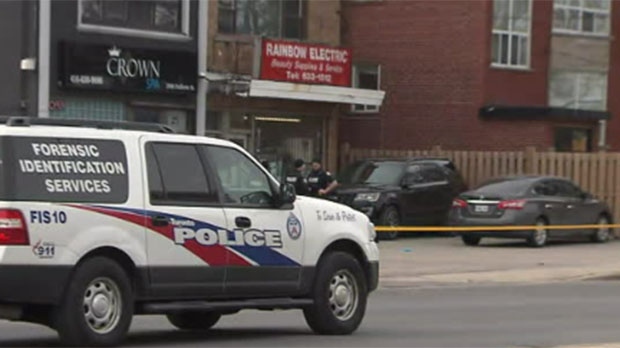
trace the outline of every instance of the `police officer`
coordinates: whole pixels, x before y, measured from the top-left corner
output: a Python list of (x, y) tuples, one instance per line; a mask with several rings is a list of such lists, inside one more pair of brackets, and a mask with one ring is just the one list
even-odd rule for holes
[(314, 159), (312, 163), (312, 170), (307, 178), (310, 194), (311, 196), (320, 197), (326, 197), (337, 187), (338, 183), (332, 176), (329, 172), (323, 170), (321, 162), (319, 159)]
[(286, 176), (286, 182), (294, 185), (297, 195), (308, 195), (309, 191), (308, 186), (306, 180), (303, 175), (303, 171), (305, 170), (305, 163), (303, 159), (298, 159), (294, 161), (294, 170)]

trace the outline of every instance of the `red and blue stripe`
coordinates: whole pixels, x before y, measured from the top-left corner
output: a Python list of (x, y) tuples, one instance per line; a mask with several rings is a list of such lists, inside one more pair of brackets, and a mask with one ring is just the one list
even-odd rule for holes
[[(276, 250), (266, 246), (255, 247), (251, 246), (227, 246), (219, 244), (208, 246), (201, 245), (195, 240), (186, 240), (183, 247), (211, 266), (254, 266), (248, 259), (254, 262), (259, 266), (299, 266), (299, 263)], [(210, 229), (216, 231), (224, 229), (228, 232), (230, 238), (234, 238), (234, 232), (226, 228), (202, 221), (183, 216), (163, 212), (138, 209), (91, 205), (69, 205), (72, 207), (109, 216), (144, 227), (150, 231), (158, 233), (174, 242), (174, 226), (153, 226), (151, 217), (160, 216), (176, 220), (191, 221), (195, 224), (194, 229)]]

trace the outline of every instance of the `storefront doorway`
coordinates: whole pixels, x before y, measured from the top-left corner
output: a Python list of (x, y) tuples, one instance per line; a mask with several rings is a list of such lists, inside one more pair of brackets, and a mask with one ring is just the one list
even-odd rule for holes
[(220, 137), (235, 142), (249, 151), (259, 160), (268, 162), (269, 170), (278, 178), (283, 178), (296, 159), (301, 158), (307, 163), (311, 162), (313, 158), (323, 158), (326, 141), (326, 121), (325, 117), (309, 116), (274, 116), (261, 113), (245, 113), (224, 111), (226, 112), (213, 112), (208, 115), (207, 135)]

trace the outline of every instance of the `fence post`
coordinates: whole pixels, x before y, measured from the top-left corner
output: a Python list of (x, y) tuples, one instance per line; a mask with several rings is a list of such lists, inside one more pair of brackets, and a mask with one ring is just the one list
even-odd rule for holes
[(525, 150), (525, 154), (524, 158), (525, 162), (524, 167), (526, 175), (527, 174), (534, 174), (537, 170), (537, 152), (536, 147), (532, 146), (528, 146)]
[(441, 157), (442, 150), (441, 145), (434, 145), (431, 149), (431, 156), (434, 157)]

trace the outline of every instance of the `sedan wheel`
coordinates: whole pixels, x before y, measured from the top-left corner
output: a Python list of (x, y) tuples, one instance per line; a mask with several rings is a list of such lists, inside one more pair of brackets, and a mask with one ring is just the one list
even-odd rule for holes
[(538, 219), (535, 224), (537, 226), (528, 239), (528, 244), (533, 247), (543, 247), (547, 243), (548, 237), (548, 229), (546, 228), (547, 224), (545, 220), (541, 219)]
[[(601, 227), (597, 229), (596, 228), (594, 233), (590, 237), (593, 242), (600, 243), (604, 243), (608, 241), (612, 238), (612, 232), (611, 228), (607, 227)], [(610, 225), (610, 219), (605, 216), (600, 216), (598, 220), (598, 225)]]

